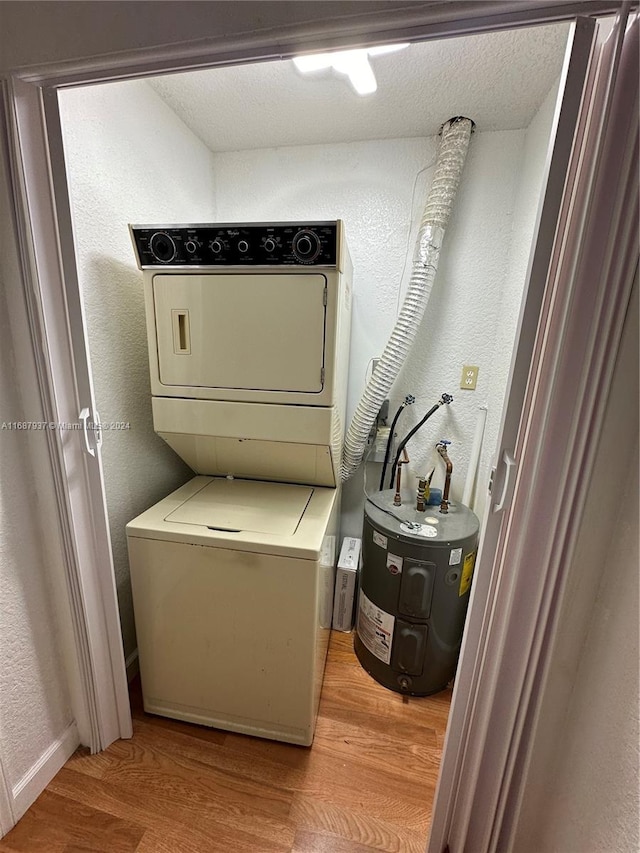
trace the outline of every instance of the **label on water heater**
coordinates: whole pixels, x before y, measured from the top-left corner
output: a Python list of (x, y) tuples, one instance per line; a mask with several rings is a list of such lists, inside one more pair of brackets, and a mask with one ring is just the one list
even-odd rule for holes
[(474, 551), (466, 556), (464, 560), (462, 574), (459, 589), (459, 597), (463, 596), (470, 588), (475, 564), (476, 552)]
[(373, 533), (373, 542), (379, 546), (386, 549), (388, 542), (387, 537), (374, 530)]
[(450, 566), (458, 565), (460, 563), (462, 556), (462, 548), (457, 548), (450, 551), (449, 562)]
[(403, 562), (403, 558), (388, 551), (386, 565), (389, 570), (391, 574), (396, 575), (402, 573)]
[(361, 590), (359, 600), (359, 605), (357, 625), (357, 633), (365, 647), (375, 656), (386, 664), (390, 664), (395, 617), (373, 604)]

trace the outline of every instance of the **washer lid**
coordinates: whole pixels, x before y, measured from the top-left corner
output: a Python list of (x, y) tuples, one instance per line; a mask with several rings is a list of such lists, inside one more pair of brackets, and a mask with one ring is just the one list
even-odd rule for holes
[(213, 530), (236, 532), (247, 531), (270, 534), (277, 536), (292, 536), (295, 532), (315, 489), (306, 486), (243, 480), (214, 479), (165, 517), (166, 522), (203, 526)]

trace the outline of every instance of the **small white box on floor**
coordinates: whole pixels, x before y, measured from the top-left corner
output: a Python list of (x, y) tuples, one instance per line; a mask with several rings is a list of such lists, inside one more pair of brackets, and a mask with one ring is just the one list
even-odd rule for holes
[(348, 632), (352, 630), (354, 623), (354, 613), (361, 545), (361, 539), (353, 537), (345, 537), (343, 542), (337, 567), (334, 597), (333, 620), (333, 629)]

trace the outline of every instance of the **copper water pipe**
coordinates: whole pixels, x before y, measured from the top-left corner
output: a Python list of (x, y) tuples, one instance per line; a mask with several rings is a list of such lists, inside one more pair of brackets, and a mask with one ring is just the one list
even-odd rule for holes
[(447, 450), (447, 445), (451, 442), (443, 441), (436, 444), (436, 450), (442, 458), (446, 466), (446, 472), (444, 488), (440, 508), (440, 512), (444, 514), (448, 513), (449, 503), (449, 495), (451, 476), (453, 470), (453, 466), (449, 458)]

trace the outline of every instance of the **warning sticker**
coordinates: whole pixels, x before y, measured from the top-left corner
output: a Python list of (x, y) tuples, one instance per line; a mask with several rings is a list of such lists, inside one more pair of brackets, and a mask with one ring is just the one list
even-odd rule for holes
[(475, 563), (476, 553), (475, 551), (466, 556), (464, 560), (459, 589), (459, 597), (463, 596), (470, 588)]
[(403, 557), (388, 552), (386, 564), (391, 574), (397, 575), (402, 572), (403, 561)]
[(379, 608), (370, 601), (361, 590), (359, 598), (359, 606), (357, 626), (357, 633), (365, 647), (375, 656), (386, 664), (390, 663), (395, 617)]
[(373, 542), (383, 548), (387, 549), (387, 537), (384, 536), (377, 531), (373, 530)]
[(450, 551), (449, 561), (449, 565), (454, 566), (452, 565), (457, 565), (460, 563), (462, 556), (462, 548), (457, 548)]

